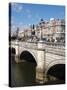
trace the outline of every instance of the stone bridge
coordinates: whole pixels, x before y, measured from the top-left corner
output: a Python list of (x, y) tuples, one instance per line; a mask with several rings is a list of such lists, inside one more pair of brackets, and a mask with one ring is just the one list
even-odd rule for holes
[[(40, 41), (41, 42), (25, 42), (15, 41), (11, 41), (10, 47), (15, 50), (15, 54), (16, 58), (18, 57), (19, 59), (15, 59), (16, 63), (22, 62), (24, 60), (22, 59), (27, 59), (27, 61), (34, 62), (36, 63), (36, 80), (42, 82), (42, 83), (47, 81), (48, 79), (49, 74), (48, 76), (49, 72), (50, 73), (54, 75), (55, 77), (56, 75), (57, 74), (53, 72), (56, 72), (57, 68), (59, 71), (59, 68), (61, 72), (59, 73), (62, 74), (62, 72), (63, 71), (63, 75), (62, 77), (62, 75), (58, 77), (62, 78), (65, 77), (65, 47), (63, 44), (49, 43), (44, 43)], [(53, 77), (54, 79), (56, 78), (54, 77)], [(64, 69), (64, 70), (63, 70), (60, 69)]]

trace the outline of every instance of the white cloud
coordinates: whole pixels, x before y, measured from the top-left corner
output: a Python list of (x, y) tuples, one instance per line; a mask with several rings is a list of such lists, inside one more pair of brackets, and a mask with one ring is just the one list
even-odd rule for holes
[(12, 9), (17, 12), (17, 13), (22, 11), (23, 9), (23, 5), (15, 3), (10, 4), (12, 5)]
[(14, 29), (17, 27), (14, 25), (11, 27)]
[(15, 31), (16, 30), (16, 26), (14, 25), (11, 26), (11, 31)]
[(23, 8), (24, 7), (20, 6), (18, 7), (17, 7), (16, 11), (19, 12), (21, 12)]

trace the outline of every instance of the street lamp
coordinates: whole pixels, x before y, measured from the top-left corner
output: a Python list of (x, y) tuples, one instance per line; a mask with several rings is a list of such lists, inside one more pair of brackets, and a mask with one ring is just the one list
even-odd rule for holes
[(44, 21), (45, 20), (41, 19), (40, 26), (40, 41), (42, 41), (42, 25)]
[(42, 25), (40, 28), (40, 40), (42, 40)]
[(19, 36), (18, 38), (19, 31), (19, 28), (17, 27), (16, 36), (18, 41)]

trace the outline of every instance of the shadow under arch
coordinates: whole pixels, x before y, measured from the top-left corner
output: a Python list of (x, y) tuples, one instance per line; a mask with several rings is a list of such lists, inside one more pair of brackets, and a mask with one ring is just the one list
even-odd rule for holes
[(11, 53), (14, 54), (16, 54), (16, 52), (15, 48), (12, 47), (11, 49)]
[(15, 61), (16, 49), (12, 47), (9, 47), (9, 60), (10, 64), (13, 63), (15, 63)]
[(20, 56), (20, 60), (24, 60), (28, 62), (35, 63), (37, 66), (37, 63), (33, 55), (28, 51), (23, 51)]
[(50, 75), (55, 77), (61, 80), (64, 80), (65, 82), (65, 64), (56, 64), (52, 66), (52, 68), (51, 66), (47, 72), (47, 76)]

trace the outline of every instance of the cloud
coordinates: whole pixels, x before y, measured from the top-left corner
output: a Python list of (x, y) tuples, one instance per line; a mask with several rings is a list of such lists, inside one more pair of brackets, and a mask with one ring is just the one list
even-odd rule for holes
[(15, 3), (12, 3), (11, 5), (13, 10), (18, 13), (19, 11), (20, 13), (23, 9), (23, 5)]
[(11, 26), (11, 31), (16, 31), (16, 26), (14, 25)]
[(14, 25), (11, 27), (14, 29), (17, 27)]

